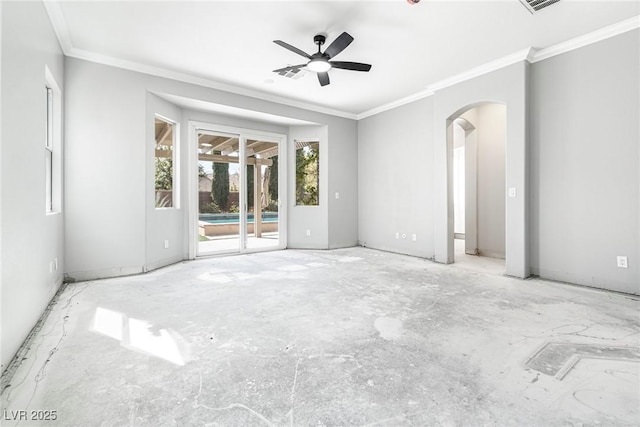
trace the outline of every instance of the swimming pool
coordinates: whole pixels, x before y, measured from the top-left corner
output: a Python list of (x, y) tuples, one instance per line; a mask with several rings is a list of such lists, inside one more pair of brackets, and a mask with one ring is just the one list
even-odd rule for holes
[[(228, 224), (239, 223), (239, 214), (229, 213), (222, 213), (218, 214), (199, 214), (199, 221), (206, 222), (212, 224)], [(278, 221), (278, 216), (277, 212), (263, 212), (262, 215), (262, 223), (273, 223)], [(253, 224), (254, 220), (254, 214), (250, 212), (247, 216), (247, 223)]]

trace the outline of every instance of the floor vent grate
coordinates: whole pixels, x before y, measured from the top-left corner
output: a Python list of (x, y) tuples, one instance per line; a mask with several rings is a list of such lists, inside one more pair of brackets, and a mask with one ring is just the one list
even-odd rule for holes
[(521, 2), (532, 14), (546, 7), (558, 2), (560, 0), (520, 0)]

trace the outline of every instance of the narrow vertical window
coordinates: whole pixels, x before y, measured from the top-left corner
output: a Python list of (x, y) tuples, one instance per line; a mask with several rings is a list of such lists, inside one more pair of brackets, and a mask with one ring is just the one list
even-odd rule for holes
[(176, 179), (177, 174), (176, 169), (177, 164), (176, 159), (176, 124), (170, 121), (157, 117), (155, 117), (155, 208), (167, 208), (178, 207), (177, 200), (178, 202)]
[(296, 141), (296, 205), (300, 205), (315, 206), (319, 205), (319, 141)]
[(44, 145), (44, 156), (45, 162), (44, 166), (45, 200), (45, 214), (57, 213), (62, 211), (62, 193), (63, 189), (62, 170), (63, 153), (62, 130), (63, 111), (62, 110), (62, 93), (53, 76), (49, 68), (45, 65), (45, 81), (43, 99), (45, 113), (43, 118), (45, 130)]
[(45, 86), (46, 92), (46, 116), (45, 151), (45, 207), (47, 213), (53, 212), (53, 144), (53, 91), (51, 87)]

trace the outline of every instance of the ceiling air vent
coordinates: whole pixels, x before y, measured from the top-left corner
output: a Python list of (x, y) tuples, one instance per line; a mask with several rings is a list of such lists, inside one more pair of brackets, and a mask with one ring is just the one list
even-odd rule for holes
[(532, 14), (555, 3), (560, 0), (519, 0)]
[(282, 76), (296, 80), (307, 74), (307, 72), (301, 68), (290, 68), (292, 69), (284, 70), (280, 71), (278, 74)]

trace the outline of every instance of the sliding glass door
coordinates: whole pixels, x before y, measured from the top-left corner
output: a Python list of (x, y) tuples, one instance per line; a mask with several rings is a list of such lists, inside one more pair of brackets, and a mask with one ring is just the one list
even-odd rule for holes
[(286, 193), (285, 184), (284, 135), (267, 134), (220, 126), (192, 123), (191, 130), (196, 153), (192, 170), (192, 196), (191, 208), (194, 213), (191, 217), (192, 241), (190, 245), (190, 257), (285, 248), (285, 216), (281, 210)]
[(255, 137), (246, 140), (247, 186), (247, 233), (246, 248), (251, 249), (263, 249), (276, 248), (280, 246), (279, 202), (279, 142), (262, 138)]
[(240, 217), (240, 183), (242, 176), (240, 165), (239, 149), (240, 139), (238, 135), (207, 131), (199, 131), (197, 135), (197, 163), (198, 209), (197, 214), (198, 232), (197, 255), (239, 252), (241, 248)]

